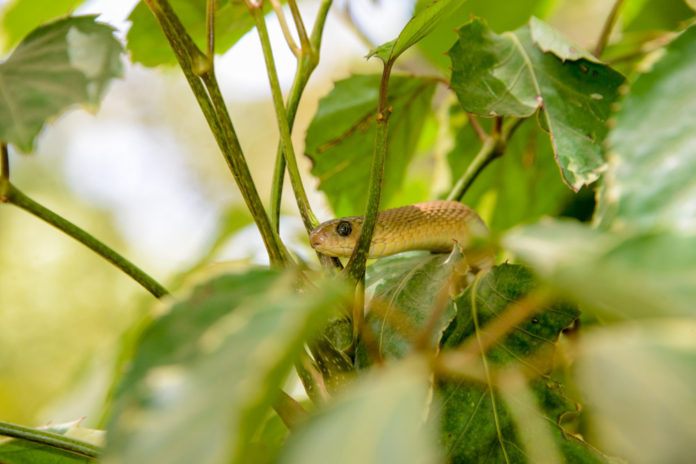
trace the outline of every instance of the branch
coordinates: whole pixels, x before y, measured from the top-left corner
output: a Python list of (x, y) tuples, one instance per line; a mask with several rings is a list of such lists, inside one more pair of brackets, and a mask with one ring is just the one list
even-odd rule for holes
[(83, 441), (74, 439), (57, 433), (25, 427), (20, 425), (4, 422), (0, 422), (0, 435), (11, 437), (44, 445), (76, 454), (91, 458), (97, 458), (102, 450), (99, 447)]
[(352, 255), (344, 271), (353, 282), (363, 281), (367, 258), (376, 221), (381, 197), (382, 181), (387, 148), (388, 123), (391, 110), (387, 105), (388, 87), (391, 70), (394, 62), (389, 59), (384, 65), (379, 93), (376, 134), (370, 178), (368, 189), (368, 198), (364, 222), (360, 236)]
[(469, 165), (464, 173), (452, 189), (446, 200), (452, 200), (461, 201), (464, 195), (481, 172), (495, 159), (503, 155), (507, 147), (507, 143), (515, 131), (524, 120), (521, 118), (509, 119), (501, 128), (494, 130), (492, 136), (487, 136), (480, 150)]
[(307, 232), (311, 232), (318, 222), (311, 209), (302, 181), (298, 167), (294, 149), (291, 138), (290, 127), (276, 70), (269, 37), (262, 8), (251, 7), (251, 3), (247, 0), (247, 5), (256, 24), (263, 51), (267, 71), (273, 99), (278, 127), (280, 132), (281, 141), (291, 182), (298, 206)]
[(215, 33), (215, 0), (206, 0), (206, 26), (207, 48), (207, 57), (209, 61), (211, 68), (214, 67)]
[(258, 194), (233, 126), (220, 92), (210, 60), (205, 57), (195, 44), (166, 0), (144, 0), (159, 24), (171, 47), (187, 80), (241, 192), (247, 206), (261, 234), (272, 264), (282, 265), (290, 259), (278, 235), (272, 228), (268, 217)]
[(0, 203), (8, 202), (28, 212), (60, 230), (89, 248), (114, 265), (128, 275), (158, 299), (170, 293), (164, 287), (134, 264), (84, 230), (36, 202), (24, 194), (10, 183), (3, 180), (0, 184)]
[(607, 44), (612, 30), (618, 16), (619, 10), (624, 0), (616, 0), (607, 18), (606, 19), (601, 32), (593, 53), (594, 57), (600, 57), (602, 54)]
[(5, 180), (9, 180), (10, 175), (9, 156), (8, 147), (6, 142), (0, 142), (0, 178)]

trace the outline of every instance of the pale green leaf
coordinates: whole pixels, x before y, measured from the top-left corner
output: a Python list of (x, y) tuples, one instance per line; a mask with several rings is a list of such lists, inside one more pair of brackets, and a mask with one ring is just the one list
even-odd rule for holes
[(423, 423), (429, 404), (429, 375), (426, 363), (411, 360), (383, 370), (375, 371), (354, 384), (292, 434), (278, 462), (282, 464), (383, 464), (387, 463), (412, 464), (441, 463), (435, 443), (435, 435), (431, 422)]
[(562, 62), (554, 53), (545, 53), (533, 43), (529, 26), (499, 35), (494, 33), (481, 20), (474, 20), (459, 30), (459, 41), (449, 50), (453, 68), (451, 86), (455, 91), (465, 111), (487, 116), (502, 115), (528, 117), (541, 108), (542, 126), (549, 129), (556, 160), (568, 185), (575, 190), (596, 180), (604, 166), (601, 143), (607, 133), (606, 122), (611, 104), (616, 98), (619, 85), (623, 82), (623, 77), (607, 66), (582, 59)]
[(2, 19), (0, 29), (2, 36), (2, 47), (5, 52), (17, 44), (20, 40), (32, 30), (42, 23), (55, 18), (59, 16), (71, 13), (78, 5), (82, 4), (86, 0), (20, 0), (12, 2), (8, 2), (2, 13)]
[(258, 448), (249, 445), (254, 434), (264, 421), (273, 400), (299, 352), (335, 307), (343, 302), (345, 291), (335, 282), (318, 283), (318, 290), (295, 291), (299, 276), (263, 270), (255, 270), (216, 278), (196, 288), (190, 297), (176, 304), (143, 332), (130, 370), (116, 391), (114, 413), (108, 428), (109, 439), (102, 462), (213, 463), (248, 463), (248, 453), (257, 454)]
[(529, 23), (530, 32), (532, 40), (543, 52), (550, 52), (554, 54), (563, 61), (569, 60), (573, 61), (582, 59), (601, 64), (602, 62), (589, 52), (578, 45), (547, 23), (535, 17), (531, 17)]
[[(325, 193), (335, 213), (340, 216), (363, 214), (367, 199), (367, 189), (374, 146), (380, 75), (358, 75), (336, 82), (334, 89), (320, 101), (318, 110), (307, 131), (305, 152), (313, 161), (312, 174), (319, 179), (319, 189)], [(389, 122), (389, 143), (385, 163), (382, 196), (382, 205), (387, 204), (402, 184), (407, 166), (413, 155), (427, 114), (430, 110), (430, 103), (436, 84), (435, 79), (395, 76), (390, 81), (389, 104), (393, 109)]]
[(46, 122), (71, 106), (80, 103), (97, 106), (112, 78), (122, 75), (122, 66), (120, 61), (121, 45), (114, 37), (112, 27), (96, 22), (94, 15), (61, 19), (37, 28), (22, 41), (6, 61), (0, 64), (0, 140), (14, 144), (23, 151), (30, 151), (38, 134)]
[(691, 27), (669, 45), (663, 57), (646, 73), (638, 76), (615, 116), (614, 126), (609, 135), (608, 169), (603, 178), (598, 202), (596, 218), (601, 227), (616, 230), (673, 230), (693, 235), (696, 231), (696, 137), (696, 88), (693, 84), (696, 73), (696, 27)]
[(609, 232), (603, 232), (573, 221), (555, 221), (549, 220), (511, 230), (504, 238), (504, 245), (534, 267), (535, 271), (546, 281), (592, 308), (624, 316), (692, 315), (696, 313), (696, 266), (696, 238), (681, 236), (665, 232), (631, 236)]
[(384, 62), (394, 61), (405, 51), (430, 33), (437, 25), (440, 20), (454, 9), (461, 0), (433, 0), (428, 6), (419, 10), (406, 25), (395, 40), (384, 44), (371, 51), (368, 57), (377, 56)]

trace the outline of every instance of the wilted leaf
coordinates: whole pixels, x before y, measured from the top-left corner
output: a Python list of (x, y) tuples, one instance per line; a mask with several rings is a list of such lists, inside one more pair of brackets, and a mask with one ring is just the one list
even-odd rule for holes
[(284, 464), (351, 464), (355, 463), (370, 464), (398, 463), (403, 464), (424, 464), (441, 462), (435, 445), (435, 435), (430, 423), (423, 422), (428, 406), (429, 375), (426, 364), (412, 361), (377, 371), (362, 379), (341, 395), (292, 434), (278, 462)]
[(120, 60), (121, 44), (113, 37), (113, 30), (110, 26), (96, 22), (93, 15), (61, 19), (37, 28), (22, 41), (6, 61), (0, 64), (0, 140), (14, 144), (23, 151), (27, 152), (31, 150), (35, 139), (45, 122), (74, 104), (85, 103), (97, 106), (110, 80), (121, 75), (122, 67)]
[(605, 123), (619, 86), (623, 81), (622, 76), (607, 66), (582, 59), (562, 62), (557, 56), (570, 56), (565, 43), (559, 50), (558, 34), (549, 37), (550, 26), (541, 27), (538, 19), (535, 28), (537, 39), (553, 49), (555, 53), (545, 53), (535, 45), (529, 26), (499, 35), (494, 33), (481, 20), (474, 20), (460, 29), (458, 42), (449, 50), (453, 68), (451, 85), (465, 111), (488, 116), (503, 115), (526, 117), (541, 109), (542, 126), (549, 129), (557, 162), (568, 185), (575, 190), (596, 180), (604, 164), (601, 145), (607, 131)]
[[(380, 75), (358, 75), (336, 82), (334, 89), (320, 101), (318, 110), (308, 129), (306, 139), (306, 153), (314, 163), (312, 174), (319, 179), (319, 189), (325, 192), (337, 216), (363, 214), (367, 199), (367, 189), (375, 137)], [(430, 110), (430, 103), (436, 84), (435, 79), (395, 76), (390, 79), (389, 94), (389, 104), (394, 108), (390, 118), (389, 143), (385, 163), (382, 196), (382, 204), (386, 203), (402, 184), (406, 168), (414, 152), (426, 116)]]
[[(557, 214), (572, 195), (560, 178), (558, 168), (553, 159), (553, 152), (548, 138), (533, 120), (528, 120), (523, 123), (509, 143), (503, 156), (492, 163), (482, 172), (466, 193), (462, 201), (470, 206), (487, 219), (487, 225), (494, 233), (503, 231), (517, 224), (535, 220), (546, 214)], [(460, 125), (466, 119), (455, 115), (452, 129), (455, 134), (455, 145), (448, 155), (448, 160), (453, 180), (458, 179), (475, 156), (481, 144), (470, 125)]]
[(621, 315), (640, 316), (679, 315), (693, 315), (696, 310), (696, 266), (696, 238), (666, 233), (658, 233), (629, 236), (616, 233), (598, 231), (582, 224), (570, 221), (553, 221), (549, 220), (511, 230), (504, 238), (504, 245), (534, 267), (535, 271), (545, 280), (592, 307)]
[(602, 228), (614, 230), (673, 230), (689, 234), (696, 234), (696, 146), (696, 88), (693, 84), (693, 77), (696, 73), (696, 27), (691, 27), (669, 45), (664, 56), (653, 66), (652, 70), (639, 76), (632, 85), (615, 118), (615, 125), (609, 135), (608, 169), (603, 178), (597, 208), (596, 218)]
[[(131, 54), (132, 61), (150, 67), (161, 65), (176, 65), (176, 60), (168, 42), (153, 15), (144, 2), (140, 1), (133, 10), (128, 18), (132, 23), (127, 36), (127, 46)], [(244, 2), (223, 0), (216, 2), (215, 22), (216, 48), (216, 53), (223, 54), (229, 49), (254, 26), (254, 21)], [(201, 50), (206, 50), (206, 1), (170, 0), (171, 5), (187, 31)], [(265, 2), (264, 10), (270, 9), (270, 2)]]
[(243, 274), (219, 277), (197, 288), (189, 298), (173, 306), (169, 312), (154, 322), (143, 334), (131, 369), (124, 378), (115, 396), (115, 411), (108, 428), (109, 438), (102, 462), (214, 463), (245, 462), (251, 438), (266, 416), (270, 404), (307, 338), (342, 300), (345, 294), (334, 282), (321, 284), (318, 291), (295, 292), (298, 276), (257, 269)]
[[(528, 462), (524, 445), (517, 430), (526, 427), (525, 423), (515, 423), (508, 407), (494, 387), (485, 382), (463, 379), (441, 379), (437, 390), (442, 400), (442, 443), (451, 462)], [(575, 410), (575, 406), (565, 393), (563, 385), (549, 375), (555, 342), (562, 330), (578, 317), (580, 311), (566, 303), (559, 302), (539, 309), (537, 313), (518, 324), (503, 338), (494, 343), (485, 355), (490, 369), (525, 369), (534, 372), (539, 377), (529, 383), (539, 409), (549, 424), (559, 424), (562, 415)], [(485, 333), (487, 324), (495, 319), (512, 304), (530, 293), (537, 285), (528, 269), (518, 265), (501, 265), (484, 275), (479, 283), (470, 287), (455, 302), (456, 316), (444, 334), (442, 342), (443, 350), (456, 348), (476, 336), (476, 328)], [(605, 462), (599, 453), (581, 440), (565, 433), (557, 425), (548, 430), (556, 453), (565, 457), (568, 462)], [(533, 358), (542, 355), (548, 360), (542, 362)], [(572, 424), (564, 423), (569, 428)]]

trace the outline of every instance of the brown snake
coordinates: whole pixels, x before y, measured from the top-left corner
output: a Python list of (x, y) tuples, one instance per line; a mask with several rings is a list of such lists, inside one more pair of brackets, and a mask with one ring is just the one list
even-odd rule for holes
[[(450, 252), (456, 242), (465, 250), (475, 237), (486, 237), (488, 233), (487, 227), (478, 215), (472, 209), (461, 203), (453, 201), (433, 201), (400, 207), (379, 212), (370, 247), (368, 258), (377, 258), (411, 250), (428, 250), (434, 252)], [(334, 257), (349, 257), (352, 253), (362, 229), (363, 216), (338, 218), (322, 223), (313, 230), (310, 236), (310, 243), (313, 248), (326, 255)]]

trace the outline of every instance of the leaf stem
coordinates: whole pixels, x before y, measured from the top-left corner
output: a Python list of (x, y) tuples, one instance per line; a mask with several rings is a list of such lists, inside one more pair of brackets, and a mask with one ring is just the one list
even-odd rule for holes
[(8, 147), (6, 142), (0, 142), (0, 178), (5, 180), (9, 180), (10, 175), (9, 156)]
[(248, 0), (247, 5), (255, 21), (263, 52), (276, 114), (277, 123), (279, 128), (281, 141), (292, 186), (304, 225), (308, 233), (316, 226), (318, 222), (311, 209), (301, 178), (291, 138), (290, 128), (276, 69), (263, 11), (259, 8), (252, 7)]
[(306, 50), (311, 50), (311, 45), (310, 40), (307, 34), (299, 9), (297, 5), (296, 0), (288, 0), (288, 5), (291, 10), (302, 48)]
[(219, 89), (212, 65), (197, 47), (172, 9), (167, 0), (145, 0), (160, 26), (172, 49), (187, 80), (241, 192), (247, 206), (261, 234), (272, 264), (281, 266), (290, 259), (277, 233), (273, 230), (252, 178), (241, 147)]
[(210, 63), (211, 68), (215, 67), (214, 66), (215, 34), (215, 0), (207, 0), (206, 5), (206, 26), (207, 48), (207, 56)]
[(300, 49), (295, 42), (290, 31), (281, 5), (278, 0), (269, 0), (275, 12), (279, 22), (282, 32), (291, 51), (295, 56), (299, 58), (301, 54), (301, 50)]
[(498, 129), (494, 130), (492, 135), (486, 137), (479, 151), (469, 165), (464, 173), (458, 180), (447, 197), (447, 200), (461, 201), (466, 192), (470, 187), (481, 172), (495, 159), (503, 155), (506, 149), (508, 141), (515, 131), (524, 120), (519, 118), (509, 120)]
[(273, 403), (273, 408), (289, 430), (293, 430), (297, 426), (303, 422), (309, 417), (309, 413), (302, 407), (302, 405), (284, 391), (280, 390), (276, 399)]
[(610, 12), (605, 21), (593, 53), (594, 56), (599, 58), (602, 54), (607, 44), (612, 30), (615, 24), (621, 6), (624, 0), (616, 0)]
[(169, 293), (162, 285), (131, 262), (84, 230), (28, 197), (6, 180), (1, 180), (0, 185), (0, 203), (5, 202), (12, 204), (28, 212), (58, 229), (83, 244), (114, 265), (128, 275), (157, 298), (161, 298)]
[(380, 82), (375, 141), (368, 190), (368, 199), (361, 233), (355, 248), (344, 271), (355, 283), (363, 281), (367, 258), (380, 204), (383, 174), (387, 150), (388, 123), (391, 109), (388, 105), (388, 88), (391, 71), (394, 61), (389, 59), (384, 65), (381, 82)]
[(64, 436), (58, 433), (35, 429), (15, 424), (0, 421), (0, 435), (6, 436), (48, 446), (76, 454), (91, 458), (97, 458), (102, 451), (99, 447), (83, 441)]

